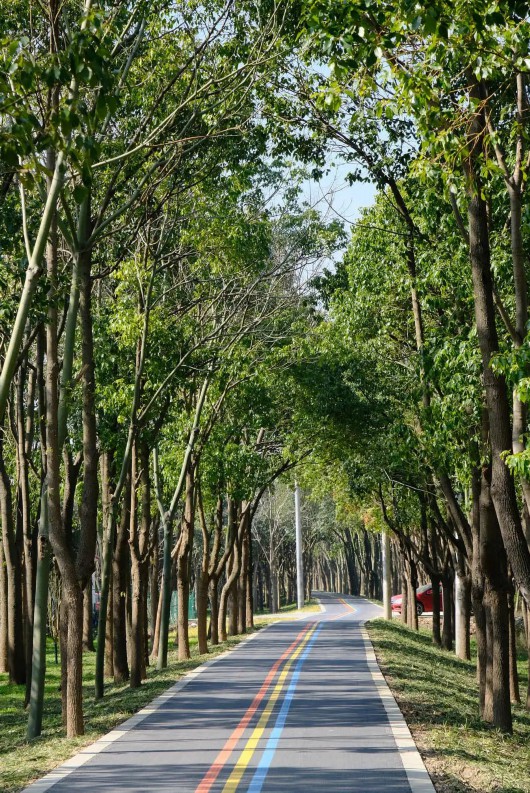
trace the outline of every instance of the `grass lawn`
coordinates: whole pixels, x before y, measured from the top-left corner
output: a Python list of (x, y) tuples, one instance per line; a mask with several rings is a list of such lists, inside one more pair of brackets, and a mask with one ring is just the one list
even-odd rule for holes
[[(513, 706), (514, 731), (512, 736), (506, 736), (478, 720), (477, 689), (474, 663), (461, 661), (453, 655), (433, 647), (430, 633), (426, 631), (414, 632), (397, 622), (373, 620), (367, 626), (379, 663), (405, 717), (438, 792), (447, 793), (530, 793), (530, 713), (521, 706)], [(526, 660), (522, 652), (519, 663), (521, 695), (526, 693)]]
[(95, 653), (87, 653), (84, 657), (84, 678), (85, 736), (74, 739), (65, 738), (61, 722), (61, 706), (59, 689), (60, 667), (55, 664), (53, 645), (49, 644), (48, 651), (45, 702), (42, 737), (30, 743), (26, 742), (27, 715), (23, 707), (24, 688), (20, 686), (8, 686), (6, 675), (0, 675), (0, 792), (5, 793), (15, 793), (37, 778), (43, 775), (87, 745), (93, 742), (132, 715), (173, 684), (176, 680), (208, 659), (239, 643), (244, 637), (230, 637), (228, 641), (216, 647), (212, 647), (210, 654), (202, 656), (198, 654), (196, 629), (190, 628), (191, 660), (183, 662), (177, 661), (175, 648), (171, 646), (168, 658), (168, 668), (159, 672), (151, 666), (148, 671), (148, 678), (139, 689), (130, 689), (128, 684), (117, 686), (109, 683), (106, 687), (104, 699), (96, 703), (93, 698), (94, 682)]

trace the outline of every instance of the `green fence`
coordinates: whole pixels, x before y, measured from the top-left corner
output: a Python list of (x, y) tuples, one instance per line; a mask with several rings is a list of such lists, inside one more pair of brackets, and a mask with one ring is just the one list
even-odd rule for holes
[[(175, 626), (177, 622), (177, 593), (175, 590), (172, 594), (170, 609), (170, 625)], [(196, 608), (195, 593), (191, 592), (189, 596), (188, 603), (188, 615), (189, 619), (195, 619), (197, 615)]]

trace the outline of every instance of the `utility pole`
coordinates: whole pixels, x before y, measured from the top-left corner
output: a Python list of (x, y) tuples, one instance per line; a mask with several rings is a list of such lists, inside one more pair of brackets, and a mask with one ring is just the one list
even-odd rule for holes
[(384, 618), (388, 620), (392, 620), (391, 601), (391, 580), (390, 557), (390, 539), (389, 534), (385, 531), (382, 532), (382, 556), (383, 578), (383, 596)]
[(302, 533), (301, 522), (300, 490), (298, 485), (295, 481), (295, 524), (296, 546), (297, 589), (297, 609), (302, 609), (304, 605), (304, 586), (303, 563)]

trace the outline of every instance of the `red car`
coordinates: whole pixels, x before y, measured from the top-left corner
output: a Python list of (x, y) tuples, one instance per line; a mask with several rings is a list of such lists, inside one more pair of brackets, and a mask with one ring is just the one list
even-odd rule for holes
[[(433, 606), (433, 594), (432, 585), (429, 584), (418, 588), (416, 591), (416, 604), (417, 614), (420, 615), (426, 612), (432, 612)], [(402, 594), (391, 597), (391, 609), (397, 613), (401, 613), (402, 598)], [(440, 610), (443, 610), (443, 603), (442, 590), (440, 586), (440, 591), (439, 595), (440, 599)]]

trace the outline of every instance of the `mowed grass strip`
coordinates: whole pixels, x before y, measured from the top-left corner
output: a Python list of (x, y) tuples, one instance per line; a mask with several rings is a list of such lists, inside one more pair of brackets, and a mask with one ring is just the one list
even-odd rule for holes
[[(381, 669), (405, 717), (437, 790), (441, 793), (530, 793), (530, 713), (518, 705), (513, 706), (514, 731), (512, 736), (507, 736), (481, 722), (478, 717), (476, 673), (474, 663), (459, 660), (453, 654), (437, 649), (432, 645), (430, 631), (410, 631), (400, 623), (378, 619), (366, 624)], [(526, 657), (521, 651), (519, 661), (521, 696), (526, 694)]]
[(46, 773), (127, 719), (168, 688), (181, 677), (201, 664), (239, 643), (245, 636), (229, 637), (228, 641), (211, 648), (210, 654), (198, 655), (196, 629), (190, 629), (191, 660), (178, 662), (176, 649), (171, 644), (168, 656), (168, 668), (158, 672), (153, 665), (148, 668), (148, 676), (139, 689), (131, 689), (128, 684), (116, 686), (107, 680), (104, 699), (96, 703), (94, 699), (94, 685), (95, 653), (84, 653), (84, 695), (85, 735), (75, 739), (66, 739), (61, 721), (60, 678), (60, 665), (56, 664), (53, 643), (48, 643), (46, 685), (42, 736), (31, 743), (26, 742), (27, 712), (23, 709), (24, 686), (9, 686), (6, 675), (0, 675), (0, 793), (15, 793)]

